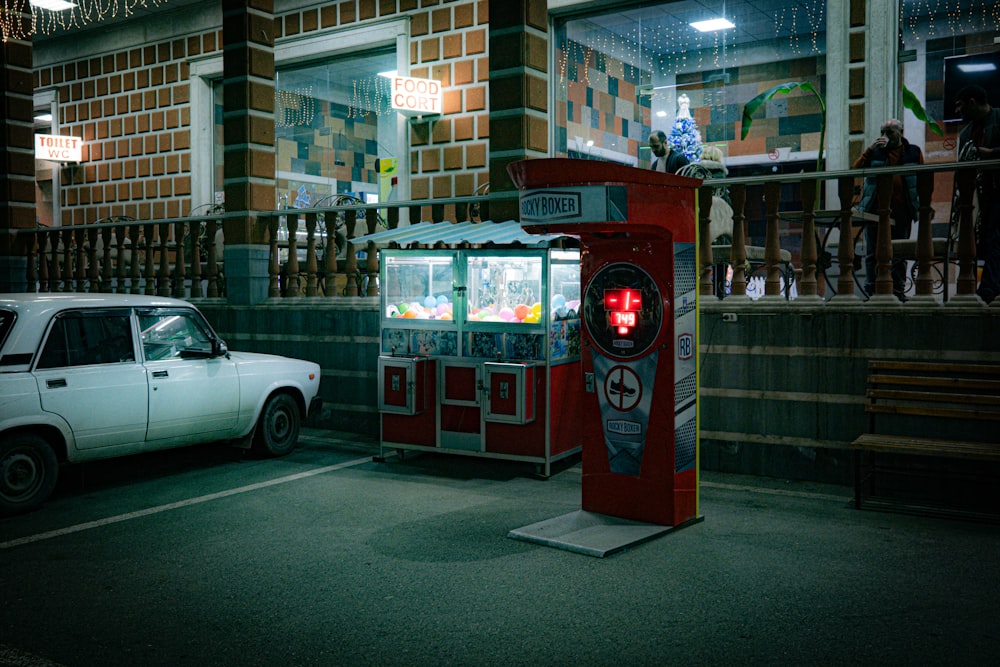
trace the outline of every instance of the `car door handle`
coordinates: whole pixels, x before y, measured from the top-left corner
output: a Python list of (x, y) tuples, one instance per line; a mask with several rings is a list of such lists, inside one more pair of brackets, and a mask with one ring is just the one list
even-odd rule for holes
[(168, 377), (168, 371), (164, 370), (160, 370), (162, 371), (155, 371), (152, 373), (152, 377), (157, 378), (164, 378)]
[(68, 386), (66, 381), (63, 377), (58, 379), (51, 379), (46, 381), (46, 386), (49, 388), (62, 388)]

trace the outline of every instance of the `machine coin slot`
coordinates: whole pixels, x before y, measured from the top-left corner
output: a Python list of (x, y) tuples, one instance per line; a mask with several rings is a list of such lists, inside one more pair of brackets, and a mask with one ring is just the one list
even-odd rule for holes
[(509, 399), (509, 382), (500, 382), (500, 399)]
[(400, 391), (400, 376), (394, 374), (391, 379), (392, 391), (396, 392)]

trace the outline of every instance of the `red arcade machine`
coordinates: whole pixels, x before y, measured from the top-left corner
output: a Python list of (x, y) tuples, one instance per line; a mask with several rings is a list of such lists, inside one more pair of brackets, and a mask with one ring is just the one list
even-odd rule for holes
[(379, 460), (388, 451), (420, 451), (534, 463), (540, 476), (549, 476), (552, 463), (580, 452), (581, 395), (580, 344), (580, 260), (578, 248), (559, 247), (569, 238), (559, 235), (542, 236), (527, 234), (515, 220), (501, 223), (414, 224), (352, 240), (417, 246), (410, 248), (387, 248), (380, 251), (381, 353), (377, 364), (381, 431)]
[(508, 168), (520, 192), (520, 223), (529, 232), (570, 234), (580, 237), (581, 251), (582, 378), (584, 393), (582, 509), (588, 512), (675, 528), (698, 520), (698, 482), (697, 427), (696, 197), (699, 180), (599, 162), (564, 159), (541, 159), (516, 162)]

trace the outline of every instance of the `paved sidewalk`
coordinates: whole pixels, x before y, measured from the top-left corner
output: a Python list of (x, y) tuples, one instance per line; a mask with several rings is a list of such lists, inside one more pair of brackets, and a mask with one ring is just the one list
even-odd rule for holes
[[(374, 444), (347, 434), (308, 430), (301, 449), (281, 460), (213, 460), (190, 471), (104, 488), (58, 501), (32, 518), (55, 526), (71, 504), (133, 512), (143, 499), (198, 496), (204, 500), (0, 551), (0, 665), (55, 663), (75, 667), (94, 665), (595, 665), (992, 665), (999, 653), (1000, 526), (853, 510), (848, 488), (706, 473), (700, 488), (704, 521), (604, 559), (507, 538), (509, 530), (579, 509), (581, 467), (570, 461), (546, 481), (532, 477), (532, 466), (442, 455), (411, 455), (373, 463)], [(0, 529), (28, 530), (27, 518), (0, 523)]]

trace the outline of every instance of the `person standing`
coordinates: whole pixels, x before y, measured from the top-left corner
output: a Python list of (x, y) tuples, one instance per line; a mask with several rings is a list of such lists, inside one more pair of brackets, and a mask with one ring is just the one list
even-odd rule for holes
[(668, 143), (666, 134), (662, 130), (658, 130), (651, 133), (648, 141), (654, 157), (650, 168), (655, 171), (674, 174), (679, 169), (689, 163), (688, 159), (679, 151), (672, 150)]
[[(881, 124), (880, 135), (853, 163), (854, 168), (882, 167), (912, 164), (923, 164), (924, 160), (920, 148), (909, 143), (903, 136), (903, 124), (897, 119), (890, 119)], [(891, 239), (909, 239), (913, 221), (916, 218), (919, 208), (915, 174), (893, 175), (890, 205)], [(876, 252), (878, 237), (878, 224), (867, 224), (864, 229), (866, 244), (866, 254), (864, 260), (866, 273), (864, 289), (869, 296), (874, 295), (877, 263)], [(893, 293), (900, 301), (905, 301), (906, 261), (893, 258), (891, 269)], [(870, 177), (865, 180), (859, 208), (864, 212), (873, 213), (877, 212), (876, 178)]]
[[(979, 233), (977, 253), (983, 264), (982, 276), (976, 294), (987, 303), (991, 303), (1000, 293), (1000, 198), (1000, 169), (981, 170), (977, 175), (977, 195), (979, 211)], [(966, 124), (959, 134), (958, 151), (958, 161), (979, 160), (990, 160), (1000, 158), (1000, 109), (991, 108), (985, 88), (973, 85), (964, 88), (958, 93), (954, 109)]]

